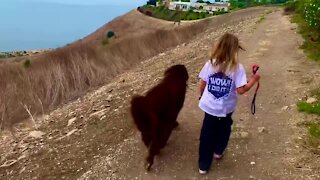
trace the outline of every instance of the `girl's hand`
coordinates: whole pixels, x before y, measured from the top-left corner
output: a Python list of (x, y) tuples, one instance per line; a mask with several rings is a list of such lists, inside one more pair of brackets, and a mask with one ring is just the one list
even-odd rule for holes
[(261, 76), (257, 73), (251, 76), (253, 77), (250, 78), (254, 79), (255, 82), (259, 81), (260, 77)]

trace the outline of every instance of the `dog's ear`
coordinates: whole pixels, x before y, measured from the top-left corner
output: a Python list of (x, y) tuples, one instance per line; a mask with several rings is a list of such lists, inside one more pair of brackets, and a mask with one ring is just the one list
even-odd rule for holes
[(186, 67), (183, 65), (175, 65), (173, 66), (172, 66), (165, 71), (165, 77), (175, 77), (183, 80), (186, 81), (189, 79), (188, 73)]

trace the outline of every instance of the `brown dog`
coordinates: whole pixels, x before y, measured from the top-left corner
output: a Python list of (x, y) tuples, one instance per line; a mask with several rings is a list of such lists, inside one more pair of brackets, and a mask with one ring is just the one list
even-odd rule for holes
[(187, 85), (187, 81), (189, 77), (187, 70), (184, 65), (174, 65), (165, 71), (165, 76), (161, 83), (151, 89), (147, 92), (146, 96), (136, 96), (132, 98), (131, 105), (131, 111), (133, 118), (134, 122), (141, 133), (143, 142), (148, 149), (148, 155), (146, 161), (145, 168), (149, 171), (153, 163), (154, 156), (158, 154), (160, 150), (165, 146), (170, 135), (173, 129), (178, 126), (177, 117), (183, 105), (185, 97)]

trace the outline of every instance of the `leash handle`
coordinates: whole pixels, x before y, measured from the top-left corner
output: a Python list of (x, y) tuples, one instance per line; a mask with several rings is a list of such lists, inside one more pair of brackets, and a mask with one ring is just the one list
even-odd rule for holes
[(259, 65), (255, 64), (253, 64), (252, 69), (253, 74), (257, 74), (256, 73), (259, 69)]
[[(260, 84), (259, 86), (259, 82), (258, 81), (257, 87), (255, 91), (255, 92), (251, 105), (251, 113), (254, 115), (256, 111), (256, 107), (255, 103), (257, 92), (259, 88)], [(252, 66), (252, 73), (255, 74), (256, 74), (259, 69), (259, 65), (255, 64)]]

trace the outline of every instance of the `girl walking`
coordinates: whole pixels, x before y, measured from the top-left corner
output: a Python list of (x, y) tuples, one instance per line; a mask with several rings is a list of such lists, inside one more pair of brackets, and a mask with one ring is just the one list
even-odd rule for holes
[(243, 94), (249, 90), (261, 77), (257, 74), (253, 75), (247, 83), (245, 70), (242, 64), (237, 61), (238, 53), (239, 49), (243, 49), (239, 44), (239, 39), (234, 35), (226, 32), (219, 40), (213, 48), (211, 58), (203, 67), (199, 75), (200, 79), (199, 87), (200, 93), (200, 100), (199, 105), (200, 109), (204, 111), (205, 114), (200, 136), (199, 157), (199, 173), (204, 175), (208, 171), (214, 158), (217, 159), (221, 159), (228, 143), (231, 131), (231, 126), (233, 122), (232, 118), (232, 114), (235, 110), (237, 102), (237, 94)]

